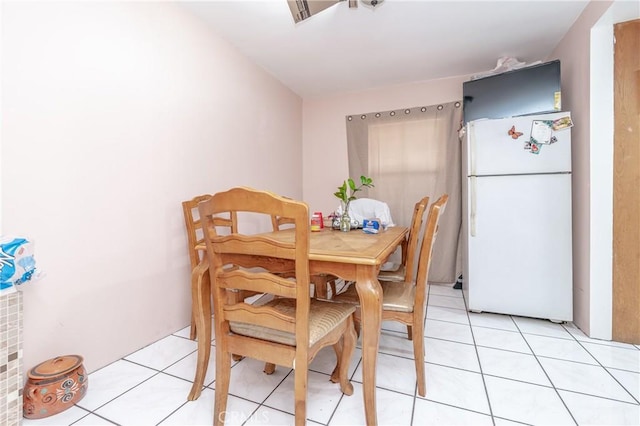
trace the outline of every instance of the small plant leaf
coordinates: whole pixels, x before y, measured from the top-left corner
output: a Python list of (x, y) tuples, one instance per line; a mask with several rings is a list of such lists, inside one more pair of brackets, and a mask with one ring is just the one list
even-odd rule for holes
[[(338, 191), (334, 193), (335, 196), (345, 203), (349, 202), (358, 198), (354, 195), (359, 191), (361, 191), (364, 186), (369, 188), (374, 187), (373, 181), (371, 178), (364, 176), (360, 176), (360, 186), (357, 186), (352, 178), (345, 180), (342, 185), (338, 187)], [(350, 194), (347, 193), (349, 189)]]

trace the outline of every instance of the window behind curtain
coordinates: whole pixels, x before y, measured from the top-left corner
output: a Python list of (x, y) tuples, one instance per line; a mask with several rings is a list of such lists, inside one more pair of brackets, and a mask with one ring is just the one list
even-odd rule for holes
[(461, 120), (460, 101), (447, 104), (347, 117), (350, 175), (356, 179), (361, 175), (367, 175), (373, 179), (375, 187), (368, 190), (366, 196), (388, 202), (395, 224), (409, 227), (415, 203), (426, 195), (430, 197), (430, 203), (445, 193), (449, 194), (449, 202), (440, 223), (440, 229), (434, 250), (429, 278), (429, 282), (453, 283), (461, 270), (458, 258), (458, 242), (461, 223), (461, 206), (460, 143), (457, 135)]

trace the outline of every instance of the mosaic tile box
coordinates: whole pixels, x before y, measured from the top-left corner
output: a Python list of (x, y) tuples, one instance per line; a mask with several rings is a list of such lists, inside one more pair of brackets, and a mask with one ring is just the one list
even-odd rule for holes
[(22, 371), (22, 292), (18, 291), (7, 294), (0, 293), (0, 425), (6, 425), (11, 426), (20, 425), (22, 420), (22, 390), (23, 386)]

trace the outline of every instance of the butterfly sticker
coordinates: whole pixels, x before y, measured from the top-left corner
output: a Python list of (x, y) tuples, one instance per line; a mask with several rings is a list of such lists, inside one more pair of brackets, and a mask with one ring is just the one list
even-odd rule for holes
[(518, 132), (515, 130), (515, 126), (512, 126), (508, 133), (514, 140), (519, 138), (519, 137), (523, 135), (523, 133), (522, 132)]

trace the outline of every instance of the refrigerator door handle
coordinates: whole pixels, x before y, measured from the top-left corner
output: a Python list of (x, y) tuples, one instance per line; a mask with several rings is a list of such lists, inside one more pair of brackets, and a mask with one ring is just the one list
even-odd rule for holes
[(474, 129), (475, 125), (472, 121), (469, 125), (468, 133), (469, 141), (469, 171), (468, 175), (472, 176), (476, 175), (476, 141)]
[(469, 226), (471, 238), (476, 236), (476, 218), (477, 214), (476, 193), (476, 176), (471, 176), (469, 184), (470, 200), (470, 221)]

